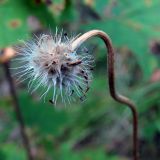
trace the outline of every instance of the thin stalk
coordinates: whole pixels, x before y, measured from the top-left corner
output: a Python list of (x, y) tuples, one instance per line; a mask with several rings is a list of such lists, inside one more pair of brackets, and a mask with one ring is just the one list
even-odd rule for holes
[(28, 160), (33, 160), (33, 156), (32, 155), (30, 146), (29, 142), (29, 138), (28, 138), (26, 133), (25, 130), (25, 126), (22, 114), (21, 113), (20, 107), (18, 101), (18, 100), (15, 89), (11, 75), (9, 68), (9, 64), (10, 63), (7, 62), (3, 63), (3, 66), (5, 71), (6, 77), (8, 81), (10, 92), (11, 95), (13, 99), (13, 105), (15, 113), (15, 115), (19, 124), (21, 137), (22, 137), (22, 141), (27, 154)]
[(115, 83), (115, 79), (114, 62), (114, 55), (115, 55), (112, 43), (109, 37), (105, 32), (98, 30), (92, 30), (90, 31), (85, 33), (76, 39), (72, 44), (72, 49), (74, 50), (76, 49), (83, 43), (87, 40), (91, 38), (96, 36), (97, 37), (101, 38), (104, 42), (108, 51), (107, 57), (108, 75), (108, 79), (110, 94), (113, 98), (114, 99), (119, 102), (128, 106), (132, 113), (133, 120), (132, 124), (133, 128), (133, 160), (137, 160), (139, 159), (138, 150), (138, 114), (136, 108), (136, 107), (131, 101), (131, 100), (124, 96), (123, 96), (116, 92)]

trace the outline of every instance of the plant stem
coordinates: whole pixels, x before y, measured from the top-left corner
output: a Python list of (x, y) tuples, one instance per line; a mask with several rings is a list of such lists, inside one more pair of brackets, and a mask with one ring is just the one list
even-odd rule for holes
[(92, 30), (88, 32), (87, 32), (79, 37), (74, 41), (73, 41), (72, 45), (72, 49), (74, 50), (76, 49), (83, 43), (87, 40), (91, 38), (96, 36), (101, 38), (104, 42), (107, 48), (108, 52), (107, 57), (108, 75), (109, 87), (110, 93), (113, 98), (114, 99), (119, 102), (128, 106), (132, 113), (133, 120), (132, 124), (133, 128), (133, 160), (137, 160), (139, 159), (138, 150), (138, 114), (136, 108), (136, 106), (126, 97), (121, 95), (116, 92), (115, 83), (115, 79), (114, 62), (114, 55), (115, 55), (112, 43), (109, 37), (105, 32), (98, 30)]
[(18, 101), (18, 100), (15, 89), (13, 81), (11, 75), (9, 68), (9, 64), (10, 63), (7, 62), (3, 63), (3, 66), (5, 71), (6, 77), (8, 81), (10, 92), (11, 95), (13, 99), (13, 105), (15, 113), (15, 115), (19, 124), (20, 130), (21, 135), (23, 144), (27, 154), (28, 158), (28, 160), (33, 160), (33, 156), (32, 155), (30, 146), (29, 141), (29, 140), (25, 131), (25, 126), (22, 114), (21, 113), (20, 107)]

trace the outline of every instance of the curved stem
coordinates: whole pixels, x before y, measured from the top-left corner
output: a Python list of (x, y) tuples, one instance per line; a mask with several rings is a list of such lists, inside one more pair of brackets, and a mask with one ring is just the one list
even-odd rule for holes
[(19, 124), (21, 137), (22, 137), (22, 140), (24, 147), (25, 148), (28, 159), (29, 160), (33, 160), (33, 156), (31, 152), (31, 148), (30, 146), (29, 139), (26, 132), (25, 131), (25, 126), (22, 114), (20, 108), (18, 101), (18, 100), (14, 86), (13, 82), (9, 68), (9, 64), (10, 63), (6, 62), (4, 63), (3, 64), (4, 68), (7, 80), (8, 80), (10, 91), (11, 95), (13, 99), (13, 106), (15, 111), (15, 115)]
[(113, 98), (114, 99), (119, 102), (128, 106), (132, 113), (133, 119), (133, 158), (134, 160), (138, 160), (138, 116), (135, 105), (126, 97), (123, 96), (117, 93), (115, 87), (115, 83), (114, 66), (114, 51), (112, 43), (109, 37), (105, 32), (98, 30), (92, 30), (88, 32), (77, 38), (72, 44), (72, 49), (74, 50), (76, 49), (83, 43), (87, 40), (95, 36), (100, 37), (104, 42), (107, 48), (108, 52), (107, 56), (108, 70), (108, 75), (109, 87), (110, 93)]

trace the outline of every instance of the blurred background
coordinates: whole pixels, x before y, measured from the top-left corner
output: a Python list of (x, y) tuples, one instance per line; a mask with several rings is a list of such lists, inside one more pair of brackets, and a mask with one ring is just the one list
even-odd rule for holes
[(19, 84), (15, 78), (8, 78), (8, 67), (16, 65), (11, 61), (3, 63), (4, 49), (20, 44), (19, 40), (28, 40), (35, 34), (37, 35), (41, 33), (50, 31), (54, 34), (57, 26), (61, 31), (62, 27), (68, 34), (82, 34), (87, 31), (93, 29), (100, 29), (108, 33), (112, 40), (116, 53), (115, 61), (116, 71), (116, 87), (119, 92), (129, 97), (136, 103), (139, 116), (139, 134), (140, 156), (141, 160), (160, 160), (160, 16), (159, 12), (160, 4), (160, 0), (136, 0), (132, 1), (128, 0), (76, 0), (0, 0), (0, 58), (1, 62), (0, 69), (0, 160), (27, 160), (27, 156), (26, 151), (23, 145), (19, 127), (19, 123), (15, 109), (15, 102), (10, 93), (10, 89), (9, 84), (12, 80), (15, 86), (21, 113), (24, 121), (26, 132), (30, 142), (31, 151), (35, 160), (130, 160), (132, 156), (132, 118), (130, 110), (125, 106), (114, 101), (109, 95), (106, 71), (107, 67), (106, 62), (106, 49), (104, 44), (99, 38), (94, 38), (85, 44), (89, 51), (95, 58), (95, 62), (96, 66), (93, 72), (94, 77), (90, 89), (84, 102), (73, 103), (69, 106), (63, 107), (63, 103), (60, 107), (55, 107), (48, 102), (44, 103), (40, 98), (38, 93), (30, 94), (27, 90), (27, 81)]

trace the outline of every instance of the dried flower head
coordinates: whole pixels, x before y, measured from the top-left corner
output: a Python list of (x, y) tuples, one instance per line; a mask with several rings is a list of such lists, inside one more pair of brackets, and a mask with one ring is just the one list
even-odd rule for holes
[(93, 60), (94, 62), (92, 55), (86, 54), (87, 50), (82, 50), (76, 49), (72, 49), (72, 42), (78, 37), (73, 37), (69, 38), (66, 33), (61, 32), (60, 34), (57, 33), (53, 36), (49, 34), (43, 34), (39, 37), (32, 40), (24, 43), (24, 47), (19, 48), (17, 61), (18, 59), (21, 63), (21, 66), (17, 68), (20, 71), (15, 74), (19, 76), (18, 80), (25, 81), (26, 79), (30, 79), (28, 86), (29, 90), (35, 91), (42, 86), (46, 89), (40, 97), (46, 96), (49, 90), (53, 88), (53, 96), (51, 100), (48, 100), (55, 105), (57, 100), (60, 96), (63, 103), (69, 102), (75, 99), (74, 97), (77, 96), (82, 100), (85, 98), (85, 94), (89, 89), (89, 85), (92, 76), (91, 71), (93, 67)]

